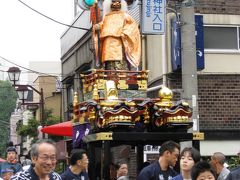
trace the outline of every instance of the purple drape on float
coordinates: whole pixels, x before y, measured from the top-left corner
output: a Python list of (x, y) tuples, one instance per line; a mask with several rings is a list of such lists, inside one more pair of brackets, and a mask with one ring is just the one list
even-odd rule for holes
[(89, 134), (91, 127), (89, 123), (84, 123), (86, 124), (82, 124), (74, 125), (73, 128), (73, 137), (72, 135), (73, 148), (78, 148), (82, 146), (82, 138), (87, 135)]

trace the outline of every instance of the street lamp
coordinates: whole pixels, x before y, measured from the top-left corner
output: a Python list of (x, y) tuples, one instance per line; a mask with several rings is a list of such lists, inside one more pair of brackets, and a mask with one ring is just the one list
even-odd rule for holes
[[(14, 86), (16, 91), (17, 91), (19, 99), (22, 100), (22, 105), (40, 105), (40, 122), (43, 127), (44, 125), (44, 100), (43, 95), (43, 91), (42, 87), (40, 91), (39, 91), (32, 86), (30, 85), (19, 85), (15, 83), (19, 81), (20, 74), (21, 72), (19, 68), (17, 67), (10, 67), (7, 72), (8, 72), (9, 79), (12, 83), (13, 81), (13, 86)], [(26, 101), (28, 96), (28, 92), (29, 90), (33, 90), (34, 91), (40, 95), (40, 102), (35, 103), (35, 102), (32, 103), (28, 102), (24, 102)]]
[(14, 85), (16, 86), (15, 89), (17, 92), (19, 99), (20, 100), (22, 100), (23, 104), (26, 99), (27, 101), (28, 93), (29, 89), (28, 89), (27, 85)]
[(20, 74), (21, 72), (19, 68), (17, 67), (10, 67), (7, 72), (8, 72), (9, 79), (12, 83), (13, 81), (13, 86), (15, 86), (16, 82), (20, 81), (19, 80)]

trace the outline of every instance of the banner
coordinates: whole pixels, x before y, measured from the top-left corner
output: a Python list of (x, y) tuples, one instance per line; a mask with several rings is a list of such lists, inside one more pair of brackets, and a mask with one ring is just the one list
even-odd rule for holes
[(72, 138), (73, 148), (81, 148), (83, 144), (81, 143), (83, 143), (82, 140), (83, 137), (89, 134), (91, 127), (89, 123), (84, 123), (86, 124), (78, 124), (73, 126), (73, 134)]

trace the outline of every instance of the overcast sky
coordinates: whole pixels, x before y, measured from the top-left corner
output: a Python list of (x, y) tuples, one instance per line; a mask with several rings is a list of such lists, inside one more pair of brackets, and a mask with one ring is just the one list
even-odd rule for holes
[[(17, 0), (0, 0), (0, 56), (12, 61), (17, 64), (28, 67), (28, 61), (60, 61), (60, 37), (64, 31), (67, 27), (56, 23), (38, 14), (25, 6)], [(73, 15), (74, 14), (73, 7), (74, 0), (21, 0), (25, 3), (44, 14), (56, 20), (66, 24), (70, 24), (74, 18)], [(12, 65), (7, 64), (8, 67)], [(0, 70), (2, 69), (0, 65)]]

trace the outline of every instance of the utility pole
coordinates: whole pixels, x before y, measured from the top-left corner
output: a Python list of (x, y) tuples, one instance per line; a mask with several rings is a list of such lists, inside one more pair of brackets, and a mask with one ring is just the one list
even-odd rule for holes
[[(194, 4), (194, 0), (184, 0), (181, 5), (181, 36), (182, 58), (181, 56), (182, 62), (182, 80), (183, 96), (182, 98), (186, 100), (193, 109), (192, 119), (194, 124), (193, 125), (193, 132), (198, 132), (199, 130), (199, 125), (198, 102), (198, 84), (197, 73), (196, 52), (196, 48), (195, 25), (195, 21)], [(199, 148), (199, 143), (199, 141), (196, 145), (197, 147), (195, 148)]]

